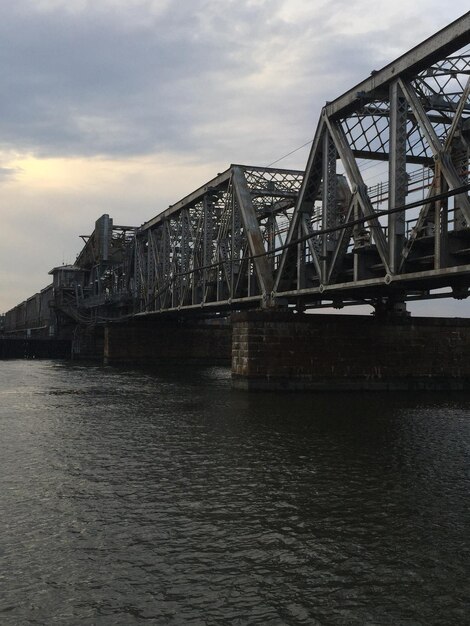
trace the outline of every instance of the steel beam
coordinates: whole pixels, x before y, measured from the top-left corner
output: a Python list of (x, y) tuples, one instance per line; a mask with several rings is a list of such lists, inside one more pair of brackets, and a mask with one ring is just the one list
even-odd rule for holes
[(251, 195), (242, 169), (239, 166), (233, 167), (232, 182), (236, 198), (239, 206), (244, 228), (246, 233), (251, 255), (255, 257), (254, 262), (257, 277), (262, 294), (266, 301), (270, 300), (273, 287), (273, 276), (266, 256), (258, 256), (266, 254), (259, 225), (253, 205)]
[[(407, 186), (406, 158), (407, 124), (407, 113), (408, 105), (398, 82), (394, 81), (390, 86), (390, 121), (389, 130), (390, 134), (389, 147), (389, 208), (393, 209), (406, 204)], [(401, 212), (390, 214), (388, 224), (389, 262), (390, 273), (395, 274), (398, 269), (405, 238), (405, 214)]]
[(357, 106), (372, 93), (380, 91), (386, 93), (389, 85), (398, 76), (411, 77), (461, 48), (469, 42), (470, 24), (470, 12), (467, 13), (443, 29), (378, 71), (374, 71), (370, 77), (361, 82), (344, 94), (327, 105), (326, 110), (328, 117), (333, 118), (344, 115)]
[(327, 125), (337, 149), (348, 178), (353, 187), (357, 192), (358, 201), (364, 216), (371, 219), (368, 224), (373, 234), (374, 240), (386, 273), (389, 273), (388, 247), (382, 227), (377, 219), (374, 215), (375, 213), (367, 192), (367, 187), (364, 182), (359, 168), (345, 137), (344, 132), (339, 124), (331, 121), (325, 115)]
[[(426, 112), (414, 89), (400, 78), (399, 83), (421, 129), (433, 153), (435, 161), (439, 163), (443, 174), (450, 188), (455, 189), (461, 186), (461, 180), (452, 162), (445, 145), (441, 143), (432, 125), (427, 117)], [(462, 194), (457, 197), (460, 203), (460, 208), (465, 218), (467, 226), (470, 227), (470, 202), (467, 195)]]

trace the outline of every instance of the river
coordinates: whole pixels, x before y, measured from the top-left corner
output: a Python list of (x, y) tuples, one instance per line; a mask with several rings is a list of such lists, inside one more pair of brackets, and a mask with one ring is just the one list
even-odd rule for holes
[(122, 625), (145, 624), (198, 625), (451, 625), (470, 624), (470, 394), (416, 393), (248, 393), (231, 389), (229, 368), (175, 367), (155, 369), (115, 368), (58, 361), (0, 361), (1, 563), (0, 624), (5, 625)]

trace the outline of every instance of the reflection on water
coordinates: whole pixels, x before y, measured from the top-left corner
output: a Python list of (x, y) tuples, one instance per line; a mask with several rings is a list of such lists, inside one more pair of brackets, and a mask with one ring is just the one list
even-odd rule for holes
[(206, 624), (372, 624), (468, 624), (470, 619), (469, 535), (470, 439), (470, 395), (367, 393), (253, 394), (232, 390), (227, 368), (115, 369), (56, 362), (0, 361), (1, 544), (2, 566), (1, 624)]

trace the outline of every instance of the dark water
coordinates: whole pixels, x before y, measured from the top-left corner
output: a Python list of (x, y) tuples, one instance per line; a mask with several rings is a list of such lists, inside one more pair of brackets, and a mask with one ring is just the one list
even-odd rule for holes
[(159, 624), (260, 625), (297, 624), (445, 625), (470, 624), (470, 396), (362, 393), (296, 395), (252, 394), (231, 390), (228, 369), (185, 369), (154, 372), (80, 366), (56, 362), (0, 361), (1, 544), (0, 624), (93, 624), (106, 625)]

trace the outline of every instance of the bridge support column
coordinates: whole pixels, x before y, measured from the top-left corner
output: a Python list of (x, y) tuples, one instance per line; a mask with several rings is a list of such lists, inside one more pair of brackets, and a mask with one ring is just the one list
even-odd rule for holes
[(176, 319), (155, 318), (151, 320), (133, 320), (126, 323), (111, 323), (105, 328), (104, 343), (104, 361), (108, 364), (130, 363), (143, 364), (160, 363), (170, 361), (212, 363), (230, 363), (231, 337), (231, 326), (226, 320), (209, 321), (195, 320), (183, 322)]
[(72, 334), (72, 359), (77, 360), (101, 360), (103, 357), (104, 331), (104, 327), (83, 327), (77, 326)]
[(383, 390), (427, 389), (470, 389), (470, 319), (414, 318), (376, 319), (371, 316), (315, 315), (258, 311), (242, 313), (233, 316), (232, 375), (234, 387), (246, 389), (312, 390), (333, 390), (372, 389)]

